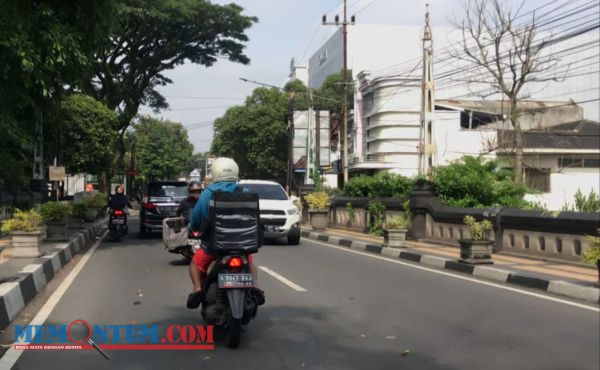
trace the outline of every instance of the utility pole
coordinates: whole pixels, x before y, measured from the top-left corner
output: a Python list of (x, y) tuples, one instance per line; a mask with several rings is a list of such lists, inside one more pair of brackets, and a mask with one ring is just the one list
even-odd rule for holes
[(288, 163), (287, 186), (288, 195), (292, 195), (294, 166), (293, 157), (294, 136), (295, 132), (294, 122), (295, 102), (295, 92), (292, 91), (290, 95), (289, 118), (289, 132), (288, 159)]
[(347, 54), (347, 26), (355, 24), (355, 16), (352, 16), (350, 22), (348, 22), (347, 15), (347, 0), (344, 0), (343, 5), (343, 20), (340, 24), (338, 15), (335, 16), (335, 22), (327, 22), (326, 15), (323, 15), (322, 20), (323, 25), (335, 25), (337, 26), (342, 25), (343, 39), (343, 84), (344, 88), (343, 111), (343, 183), (345, 184), (348, 180), (348, 85), (349, 85), (348, 81)]
[(421, 107), (421, 120), (419, 150), (419, 175), (423, 175), (431, 178), (433, 171), (435, 148), (435, 144), (433, 140), (434, 102), (433, 53), (432, 31), (429, 22), (429, 4), (426, 4), (426, 8), (425, 25), (423, 39), (423, 59), (422, 84), (421, 88), (422, 92)]

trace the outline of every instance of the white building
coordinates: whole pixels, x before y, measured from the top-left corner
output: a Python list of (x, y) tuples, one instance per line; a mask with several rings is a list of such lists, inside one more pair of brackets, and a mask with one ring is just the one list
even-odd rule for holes
[[(350, 138), (350, 171), (364, 173), (386, 170), (411, 176), (418, 173), (418, 149), (420, 130), (422, 51), (422, 28), (406, 26), (378, 26), (361, 24), (350, 27), (348, 35), (348, 68), (352, 69), (355, 90)], [(465, 81), (474, 78), (463, 73), (454, 73), (462, 64), (451, 57), (450, 46), (460, 41), (460, 35), (450, 29), (433, 27), (435, 91), (436, 107), (433, 135), (435, 143), (434, 165), (443, 165), (466, 154), (486, 153), (493, 157), (495, 153), (489, 151), (490, 146), (498, 142), (498, 129), (508, 128), (505, 124), (481, 125), (476, 124), (488, 113), (498, 113), (498, 106), (491, 112), (484, 110), (494, 106), (494, 101), (503, 98), (491, 92), (488, 85)], [(600, 31), (596, 30), (554, 44), (546, 50), (547, 55), (554, 55), (558, 59), (550, 72), (557, 77), (556, 81), (531, 84), (526, 92), (529, 99), (544, 107), (553, 109), (553, 114), (544, 115), (546, 124), (538, 125), (539, 118), (531, 117), (529, 128), (547, 129), (560, 124), (572, 136), (584, 128), (589, 131), (595, 124), (582, 124), (584, 118), (594, 121), (600, 120), (600, 81), (598, 67)], [(528, 178), (542, 177), (548, 180), (537, 180), (548, 185), (542, 193), (531, 197), (543, 202), (552, 208), (560, 208), (580, 188), (585, 193), (592, 189), (598, 190), (597, 148), (587, 148), (582, 158), (574, 153), (578, 148), (556, 147), (527, 148), (537, 154), (526, 158), (526, 166), (544, 169), (548, 176), (535, 174), (529, 169)], [(342, 32), (338, 31), (311, 56), (308, 63), (309, 87), (319, 87), (328, 75), (339, 72), (343, 67)], [(563, 158), (583, 160), (582, 166), (565, 168)], [(465, 126), (465, 115), (474, 112), (475, 127)], [(556, 105), (564, 105), (571, 101), (580, 103), (574, 108), (561, 109)], [(539, 156), (540, 150), (548, 152), (543, 158)], [(485, 107), (473, 106), (479, 100)], [(464, 98), (473, 100), (466, 107)], [(496, 116), (494, 121), (506, 122)]]

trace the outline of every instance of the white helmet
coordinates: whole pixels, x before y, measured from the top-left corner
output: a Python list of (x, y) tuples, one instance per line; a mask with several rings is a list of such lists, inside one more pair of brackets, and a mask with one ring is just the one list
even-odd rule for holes
[(225, 157), (219, 157), (221, 158), (216, 158), (212, 164), (212, 176), (213, 182), (237, 181), (239, 176), (239, 168), (237, 164), (233, 159)]

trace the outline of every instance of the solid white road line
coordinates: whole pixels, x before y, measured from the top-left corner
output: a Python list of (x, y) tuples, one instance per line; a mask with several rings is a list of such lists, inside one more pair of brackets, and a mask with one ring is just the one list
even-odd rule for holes
[(276, 279), (287, 285), (293, 289), (299, 292), (304, 292), (307, 290), (306, 289), (298, 285), (286, 278), (274, 271), (265, 266), (259, 266), (258, 268), (263, 271), (270, 275)]
[[(61, 283), (31, 321), (27, 325), (42, 325), (48, 317), (72, 283), (83, 268), (93, 253), (101, 243), (106, 233), (85, 253), (81, 259), (65, 279)], [(13, 345), (11, 346), (0, 360), (0, 370), (10, 370), (18, 360), (24, 350), (15, 350)], [(29, 344), (29, 342), (19, 342), (19, 344)]]
[(493, 287), (518, 293), (542, 299), (560, 303), (596, 312), (600, 312), (600, 308), (598, 307), (582, 304), (554, 297), (536, 293), (498, 284), (475, 279), (425, 267), (409, 263), (372, 254), (358, 251), (347, 248), (332, 245), (320, 242), (312, 239), (302, 238), (309, 242), (314, 243), (317, 245), (333, 248), (343, 251), (362, 255), (373, 258), (383, 260), (413, 268), (427, 271), (455, 278)]

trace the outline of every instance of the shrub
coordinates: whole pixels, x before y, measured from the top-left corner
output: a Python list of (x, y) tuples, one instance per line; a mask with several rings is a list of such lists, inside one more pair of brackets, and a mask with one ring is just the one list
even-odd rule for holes
[(44, 221), (49, 222), (65, 222), (72, 213), (73, 212), (71, 203), (65, 202), (57, 202), (51, 201), (41, 205), (40, 209), (40, 213)]
[(22, 211), (16, 208), (13, 218), (2, 222), (2, 226), (1, 229), (2, 233), (9, 233), (12, 231), (33, 231), (39, 229), (43, 223), (43, 220), (40, 214), (36, 210)]
[(345, 196), (358, 197), (401, 197), (408, 196), (412, 190), (413, 180), (404, 176), (383, 172), (377, 174), (374, 176), (361, 176), (350, 179), (344, 186), (343, 193)]
[(386, 222), (386, 228), (389, 230), (394, 230), (407, 229), (410, 225), (410, 219), (409, 219), (405, 216), (395, 216)]
[(350, 202), (347, 202), (346, 206), (346, 210), (348, 214), (348, 218), (350, 223), (353, 223), (355, 218), (356, 214), (355, 210), (353, 206)]
[[(587, 237), (591, 242), (592, 244), (589, 249), (586, 249), (582, 255), (582, 259), (587, 263), (592, 264), (596, 264), (600, 259), (600, 236), (594, 236), (588, 235)], [(600, 232), (600, 228), (598, 231)]]
[(73, 209), (72, 216), (75, 218), (80, 219), (84, 219), (86, 214), (87, 208), (84, 202), (82, 201), (72, 202), (72, 211)]
[(383, 231), (383, 225), (385, 217), (385, 213), (386, 209), (385, 204), (380, 201), (376, 200), (371, 200), (367, 206), (367, 210), (370, 214), (371, 222), (369, 226), (369, 232), (374, 235), (381, 236)]
[(471, 234), (471, 239), (478, 241), (489, 240), (489, 232), (492, 228), (492, 224), (489, 220), (485, 220), (478, 222), (471, 216), (464, 216), (463, 222), (469, 227)]
[(309, 194), (305, 198), (310, 210), (324, 210), (328, 209), (329, 205), (329, 197), (327, 193), (322, 191), (316, 191), (318, 192), (313, 192)]
[(580, 189), (574, 194), (574, 204), (570, 205), (566, 202), (562, 209), (564, 211), (592, 212), (600, 212), (600, 195), (596, 194), (593, 189), (587, 196), (582, 193)]
[(465, 156), (459, 160), (449, 165), (437, 168), (434, 178), (434, 183), (437, 197), (449, 206), (458, 207), (486, 207), (499, 205), (523, 208), (529, 204), (522, 198), (527, 193), (527, 188), (516, 183), (510, 171), (500, 169), (497, 161), (486, 160), (480, 157)]
[(107, 196), (106, 194), (102, 193), (96, 193), (91, 195), (83, 197), (83, 200), (84, 203), (87, 208), (101, 208), (106, 207), (108, 203)]

